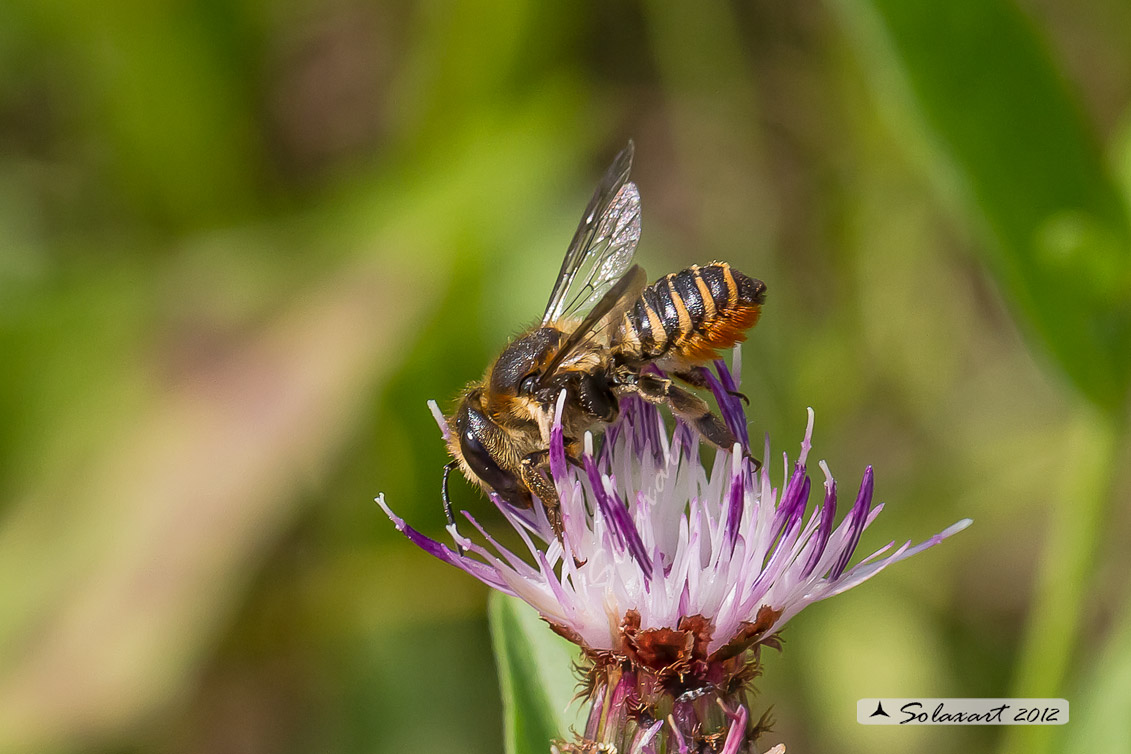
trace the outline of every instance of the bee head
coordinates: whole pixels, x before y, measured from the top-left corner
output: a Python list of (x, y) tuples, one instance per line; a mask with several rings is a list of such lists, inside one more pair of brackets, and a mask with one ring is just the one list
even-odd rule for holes
[(550, 327), (540, 327), (518, 338), (506, 348), (493, 365), (489, 377), (490, 390), (492, 394), (510, 396), (533, 396), (546, 367), (556, 352), (563, 338), (563, 334), (560, 330)]
[(504, 452), (506, 439), (505, 433), (481, 408), (481, 394), (479, 390), (472, 390), (462, 400), (454, 418), (454, 426), (458, 439), (460, 455), (467, 466), (484, 485), (489, 487), (507, 502), (520, 507), (530, 507), (529, 495), (514, 474), (504, 468), (497, 460), (497, 456)]

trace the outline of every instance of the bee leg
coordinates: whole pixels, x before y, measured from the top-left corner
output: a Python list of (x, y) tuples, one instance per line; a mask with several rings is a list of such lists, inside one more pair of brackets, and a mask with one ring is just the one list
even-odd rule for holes
[(583, 443), (578, 440), (566, 440), (564, 449), (565, 453), (566, 461), (571, 464), (576, 468), (584, 470), (584, 464), (581, 458), (581, 454), (583, 449)]
[[(673, 372), (672, 375), (677, 378), (693, 387), (700, 389), (709, 389), (709, 384), (705, 376), (708, 371), (703, 367), (697, 366), (691, 368), (684, 372)], [(739, 391), (733, 391), (727, 390), (728, 394), (741, 400), (748, 406), (750, 405), (750, 400), (747, 395)]]
[[(457, 461), (453, 460), (444, 466), (442, 481), (442, 500), (445, 513), (449, 526), (458, 533), (458, 530), (453, 512), (452, 504), (450, 499), (448, 482), (451, 471), (457, 466)], [(466, 554), (466, 550), (457, 542), (457, 548), (460, 555)]]
[(676, 371), (670, 373), (675, 377), (687, 384), (698, 389), (709, 389), (709, 384), (706, 378), (706, 369), (699, 366), (693, 366), (684, 371)]
[[(677, 386), (669, 379), (650, 374), (641, 374), (628, 386), (633, 389), (645, 400), (653, 403), (667, 405), (676, 416), (687, 422), (709, 443), (720, 449), (731, 450), (738, 441), (720, 417), (712, 413), (709, 406), (705, 400)], [(753, 457), (748, 451), (744, 450), (744, 455), (754, 462), (756, 470), (761, 468), (761, 461)]]
[(542, 450), (529, 454), (522, 459), (520, 468), (521, 478), (526, 487), (540, 499), (546, 512), (550, 525), (560, 542), (563, 538), (564, 530), (560, 513), (560, 502), (555, 487), (541, 472), (541, 468), (546, 465), (548, 457), (548, 450)]
[[(549, 450), (542, 450), (530, 454), (523, 458), (521, 465), (521, 472), (524, 483), (537, 495), (542, 502), (552, 529), (559, 542), (564, 546), (564, 524), (561, 516), (560, 501), (555, 488), (551, 482), (539, 470), (548, 464)], [(581, 567), (586, 561), (578, 559), (575, 554), (574, 561), (576, 567)], [(567, 451), (567, 460), (571, 456)]]
[(587, 415), (605, 423), (611, 423), (618, 417), (619, 407), (616, 397), (605, 376), (599, 373), (584, 375), (578, 382), (576, 395), (580, 406)]

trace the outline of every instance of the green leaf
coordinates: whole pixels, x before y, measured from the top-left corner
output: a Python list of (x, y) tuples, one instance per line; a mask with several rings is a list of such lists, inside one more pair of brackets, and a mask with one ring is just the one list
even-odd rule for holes
[(858, 51), (869, 65), (870, 80), (911, 127), (909, 142), (924, 134), (931, 149), (936, 177), (957, 189), (968, 211), (986, 233), (984, 249), (989, 267), (1023, 325), (1085, 396), (1108, 411), (1124, 405), (1131, 376), (1131, 245), (1126, 208), (1093, 134), (1031, 22), (1009, 0), (835, 0)]
[(503, 700), (506, 751), (510, 754), (531, 754), (549, 751), (552, 739), (569, 738), (570, 727), (580, 727), (575, 715), (570, 713), (571, 701), (578, 682), (571, 669), (578, 658), (577, 648), (552, 632), (534, 610), (519, 600), (492, 592), (489, 608), (489, 617)]

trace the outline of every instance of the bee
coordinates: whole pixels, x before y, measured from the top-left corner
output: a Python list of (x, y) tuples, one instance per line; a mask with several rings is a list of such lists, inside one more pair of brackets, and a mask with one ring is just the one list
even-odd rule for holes
[(631, 264), (641, 230), (640, 196), (629, 177), (634, 149), (631, 141), (614, 160), (591, 199), (568, 248), (540, 323), (514, 338), (487, 369), (483, 377), (463, 390), (454, 413), (446, 417), (451, 462), (444, 467), (442, 494), (448, 522), (455, 525), (447, 486), (450, 471), (458, 467), (469, 480), (517, 508), (530, 508), (538, 498), (559, 541), (564, 536), (557, 494), (547, 475), (550, 430), (556, 403), (564, 390), (562, 421), (567, 457), (577, 463), (585, 431), (602, 429), (618, 417), (620, 397), (633, 394), (651, 403), (664, 405), (695, 429), (704, 440), (719, 448), (732, 449), (737, 439), (703, 399), (673, 382), (673, 377), (695, 388), (707, 387), (700, 365), (718, 357), (718, 350), (733, 347), (759, 319), (766, 288), (761, 281), (742, 274), (723, 261), (689, 268), (663, 277), (649, 286), (642, 268)]

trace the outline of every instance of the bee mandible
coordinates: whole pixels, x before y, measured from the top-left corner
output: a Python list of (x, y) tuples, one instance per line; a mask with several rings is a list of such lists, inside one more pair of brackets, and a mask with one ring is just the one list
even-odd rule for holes
[(642, 268), (631, 264), (642, 228), (638, 187), (629, 178), (634, 149), (631, 141), (614, 160), (591, 199), (570, 244), (540, 323), (514, 338), (487, 369), (483, 378), (464, 389), (455, 412), (448, 417), (448, 446), (453, 459), (444, 469), (442, 495), (449, 523), (455, 525), (447, 485), (450, 471), (457, 467), (472, 482), (517, 508), (530, 508), (537, 496), (559, 541), (564, 537), (557, 492), (547, 477), (549, 435), (557, 399), (565, 391), (562, 420), (567, 458), (578, 460), (585, 431), (601, 429), (618, 418), (620, 397), (633, 394), (651, 403), (664, 405), (717, 448), (732, 449), (737, 439), (704, 399), (676, 384), (672, 377), (698, 389), (707, 386), (700, 365), (718, 357), (718, 350), (735, 346), (759, 319), (766, 288), (761, 281), (742, 274), (723, 261), (689, 268), (665, 276), (649, 286)]

